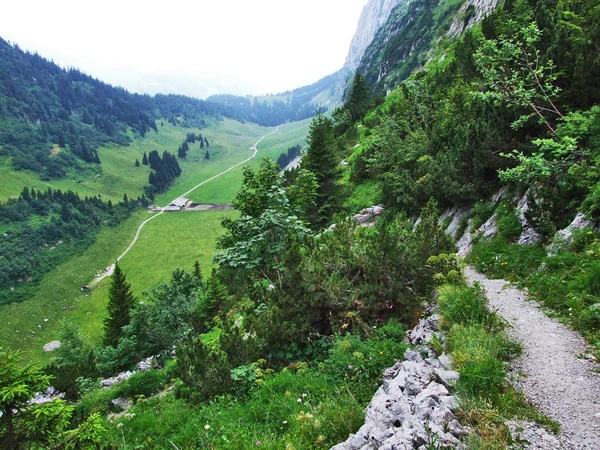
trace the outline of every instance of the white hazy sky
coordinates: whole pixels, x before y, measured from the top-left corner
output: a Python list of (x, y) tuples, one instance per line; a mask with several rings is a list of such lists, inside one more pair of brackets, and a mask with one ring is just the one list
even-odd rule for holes
[(275, 93), (312, 83), (342, 67), (362, 9), (368, 0), (144, 0), (107, 0), (94, 2), (83, 0), (6, 0), (0, 11), (0, 37), (17, 44), (23, 49), (35, 51), (63, 66), (72, 66), (107, 82), (140, 92), (174, 92), (202, 97), (215, 93), (254, 94)]

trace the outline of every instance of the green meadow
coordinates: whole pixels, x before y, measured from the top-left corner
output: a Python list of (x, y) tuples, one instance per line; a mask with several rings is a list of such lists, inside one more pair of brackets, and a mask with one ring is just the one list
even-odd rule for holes
[[(78, 324), (90, 343), (100, 342), (108, 297), (109, 277), (93, 287), (91, 293), (82, 293), (81, 286), (91, 283), (96, 273), (116, 259), (131, 242), (140, 223), (150, 217), (148, 211), (138, 211), (116, 227), (101, 229), (94, 242), (84, 251), (48, 273), (33, 296), (25, 301), (0, 307), (0, 321), (7, 327), (2, 339), (9, 348), (22, 350), (26, 360), (44, 364), (50, 362), (51, 354), (43, 351), (43, 345), (58, 338), (61, 321), (66, 318)], [(204, 273), (209, 274), (213, 265), (212, 255), (216, 246), (216, 241), (222, 230), (220, 222), (223, 217), (236, 215), (236, 211), (200, 211), (163, 214), (144, 227), (136, 244), (120, 263), (137, 297), (143, 301), (143, 291), (169, 280), (173, 271), (179, 268), (191, 271), (197, 259)], [(136, 158), (141, 161), (144, 152), (166, 150), (175, 153), (187, 134), (199, 130), (179, 127), (164, 122), (157, 133), (150, 131), (144, 139), (137, 138), (127, 147), (109, 146), (99, 149), (102, 166), (102, 174), (87, 173), (71, 176), (60, 180), (42, 181), (31, 173), (11, 171), (8, 160), (0, 161), (0, 200), (18, 195), (25, 185), (41, 189), (49, 187), (74, 190), (81, 196), (101, 195), (105, 199), (120, 200), (125, 192), (131, 197), (140, 196), (150, 171), (147, 166), (134, 167)], [(198, 144), (191, 144), (187, 161), (179, 160), (183, 170), (169, 191), (157, 196), (156, 203), (163, 206), (203, 181), (252, 156), (250, 148), (263, 136), (275, 130), (252, 124), (243, 124), (227, 119), (214, 122), (199, 131), (210, 141), (210, 147), (201, 150)], [(247, 164), (256, 167), (264, 156), (275, 159), (293, 145), (303, 144), (310, 120), (280, 126), (279, 131), (263, 140), (258, 146), (257, 156)], [(188, 196), (196, 202), (211, 203), (230, 203), (241, 184), (242, 165), (200, 187)], [(206, 149), (210, 154), (210, 160), (205, 159)]]

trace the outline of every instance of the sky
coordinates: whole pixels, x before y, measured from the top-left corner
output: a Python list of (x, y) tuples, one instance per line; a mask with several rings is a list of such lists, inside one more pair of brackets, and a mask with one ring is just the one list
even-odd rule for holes
[(310, 84), (340, 69), (343, 65), (363, 7), (368, 0), (187, 0), (106, 0), (95, 2), (83, 0), (21, 0), (4, 2), (0, 16), (0, 37), (18, 45), (24, 50), (35, 51), (64, 67), (74, 67), (104, 81), (136, 92), (157, 93), (179, 93), (203, 98), (216, 93), (229, 93), (238, 95), (276, 93)]

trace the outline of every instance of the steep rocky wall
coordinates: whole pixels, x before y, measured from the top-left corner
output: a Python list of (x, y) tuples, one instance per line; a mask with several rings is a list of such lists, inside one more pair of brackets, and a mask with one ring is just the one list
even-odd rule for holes
[(372, 41), (376, 33), (389, 16), (394, 7), (404, 0), (371, 0), (363, 9), (356, 32), (351, 43), (344, 68), (353, 72), (356, 70), (366, 49)]

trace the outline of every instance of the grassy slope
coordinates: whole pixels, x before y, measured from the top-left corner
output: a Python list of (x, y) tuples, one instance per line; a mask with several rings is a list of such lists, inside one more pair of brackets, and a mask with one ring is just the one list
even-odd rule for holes
[[(117, 227), (102, 229), (96, 241), (81, 255), (56, 268), (45, 277), (37, 294), (26, 302), (0, 307), (0, 319), (12, 333), (4, 333), (2, 339), (10, 348), (24, 350), (26, 360), (48, 363), (52, 355), (41, 350), (44, 344), (57, 338), (61, 320), (66, 317), (80, 325), (84, 334), (92, 341), (98, 341), (101, 336), (109, 280), (103, 280), (90, 295), (81, 294), (80, 287), (90, 282), (97, 270), (110, 263), (127, 247), (140, 223), (148, 217), (148, 212), (140, 211)], [(166, 214), (149, 223), (144, 229), (137, 244), (122, 261), (122, 266), (136, 294), (168, 280), (176, 268), (190, 269), (197, 258), (205, 274), (212, 268), (212, 255), (220, 228), (220, 217), (236, 213), (215, 211)], [(144, 139), (135, 141), (126, 148), (100, 149), (103, 166), (103, 176), (79, 183), (72, 179), (51, 182), (52, 188), (75, 189), (82, 196), (105, 192), (102, 197), (120, 199), (123, 191), (136, 196), (147, 179), (148, 168), (134, 166), (134, 160), (152, 149), (175, 151), (190, 130), (165, 124), (158, 133), (150, 132)], [(250, 146), (273, 129), (225, 120), (200, 131), (211, 143), (209, 149), (212, 158), (206, 162), (203, 151), (193, 143), (187, 161), (180, 162), (184, 171), (169, 191), (157, 198), (157, 204), (164, 204), (206, 179), (251, 156)], [(303, 142), (309, 123), (305, 121), (281, 126), (280, 132), (267, 138), (259, 145), (257, 157), (249, 165), (256, 166), (264, 155), (275, 158), (289, 147)], [(230, 203), (241, 183), (241, 166), (201, 187), (190, 196), (193, 200), (210, 203)], [(25, 180), (24, 184), (13, 190), (17, 193), (34, 178), (31, 174), (16, 172), (16, 180)], [(0, 183), (0, 192), (6, 192)]]

